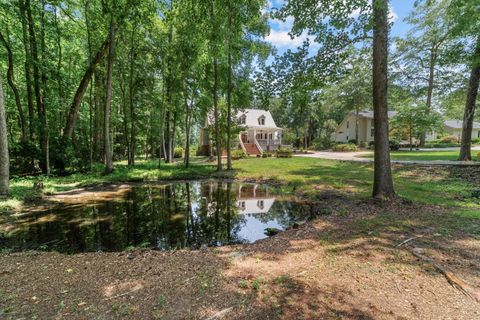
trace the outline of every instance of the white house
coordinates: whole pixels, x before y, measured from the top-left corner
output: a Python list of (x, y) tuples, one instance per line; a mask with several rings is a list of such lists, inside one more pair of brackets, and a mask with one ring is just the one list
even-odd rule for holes
[[(334, 134), (334, 142), (340, 142), (347, 143), (348, 141), (356, 139), (356, 112), (350, 112), (338, 126)], [(374, 134), (373, 111), (361, 111), (358, 115), (358, 142), (364, 142), (368, 143), (374, 140)], [(461, 138), (462, 130), (462, 121), (458, 120), (444, 120), (444, 131), (448, 134)], [(480, 138), (480, 123), (474, 122), (472, 133), (472, 138)], [(431, 141), (436, 140), (438, 136), (438, 132), (429, 132), (426, 137), (426, 141)], [(389, 111), (388, 113), (389, 119), (393, 118), (398, 113), (394, 111)]]
[[(444, 123), (444, 130), (450, 135), (455, 136), (461, 139), (462, 135), (462, 133), (463, 121), (459, 120), (446, 120)], [(479, 138), (480, 138), (480, 123), (474, 122), (473, 124), (472, 135), (472, 139)]]
[[(261, 154), (265, 151), (275, 150), (281, 146), (282, 138), (282, 128), (278, 128), (270, 112), (265, 110), (255, 109), (242, 109), (237, 112), (234, 119), (240, 127), (244, 128), (237, 137), (233, 138), (238, 140), (238, 148), (244, 150), (247, 154), (254, 155)], [(209, 125), (214, 124), (213, 117), (210, 113), (206, 121), (206, 127), (200, 131), (200, 150), (199, 154), (207, 155), (210, 148), (210, 140), (206, 129)]]

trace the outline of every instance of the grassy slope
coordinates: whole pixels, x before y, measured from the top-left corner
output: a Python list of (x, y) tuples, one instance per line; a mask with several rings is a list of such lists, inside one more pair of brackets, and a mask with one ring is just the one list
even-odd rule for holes
[[(391, 152), (391, 156), (392, 160), (396, 160), (419, 161), (425, 161), (446, 160), (453, 160), (453, 161), (457, 160), (459, 155), (458, 151), (454, 150), (447, 150), (445, 151), (395, 151)], [(362, 156), (368, 158), (373, 158), (373, 153), (368, 155)], [(476, 157), (475, 150), (472, 154), (474, 158)]]
[[(287, 159), (270, 158), (266, 159), (251, 158), (234, 162), (235, 178), (266, 180), (279, 183), (288, 191), (302, 192), (314, 197), (318, 190), (333, 189), (347, 192), (346, 194), (353, 197), (368, 197), (371, 191), (373, 173), (372, 164), (367, 164), (295, 157)], [(114, 173), (107, 176), (102, 176), (102, 167), (97, 167), (93, 172), (86, 174), (76, 174), (65, 177), (55, 177), (49, 178), (43, 177), (12, 179), (11, 184), (12, 196), (10, 200), (0, 202), (0, 210), (4, 211), (10, 208), (20, 208), (22, 204), (37, 195), (32, 188), (34, 181), (43, 180), (45, 187), (43, 192), (48, 193), (65, 191), (82, 186), (103, 183), (148, 180), (192, 179), (208, 177), (215, 174), (215, 167), (211, 164), (198, 161), (186, 170), (181, 163), (170, 165), (163, 165), (159, 170), (155, 161), (144, 161), (139, 163), (133, 168), (128, 168), (125, 163), (116, 163)], [(480, 205), (472, 201), (465, 201), (460, 199), (469, 195), (474, 186), (468, 182), (445, 174), (435, 175), (413, 173), (408, 167), (399, 167), (394, 170), (395, 186), (398, 193), (405, 198), (423, 203), (449, 206), (459, 208), (467, 215), (473, 215), (480, 209)]]

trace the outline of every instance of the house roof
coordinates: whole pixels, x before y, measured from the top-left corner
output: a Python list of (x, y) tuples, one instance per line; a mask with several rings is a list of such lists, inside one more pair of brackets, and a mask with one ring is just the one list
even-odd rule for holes
[[(257, 109), (242, 109), (237, 112), (236, 119), (240, 119), (244, 114), (246, 118), (245, 124), (247, 127), (256, 128), (260, 128), (279, 129), (276, 124), (270, 112), (265, 110)], [(262, 117), (266, 118), (265, 119), (265, 124), (260, 126), (258, 119)]]
[[(462, 129), (463, 125), (463, 121), (459, 120), (445, 120), (444, 124), (446, 125), (444, 126), (454, 129)], [(474, 122), (473, 125), (473, 129), (480, 129), (480, 123), (476, 122)]]
[[(372, 119), (374, 118), (374, 114), (373, 111), (364, 110), (364, 111), (359, 112), (359, 116), (370, 119)], [(397, 113), (396, 111), (388, 111), (388, 116), (389, 118), (393, 118)], [(355, 114), (354, 112), (353, 114)]]

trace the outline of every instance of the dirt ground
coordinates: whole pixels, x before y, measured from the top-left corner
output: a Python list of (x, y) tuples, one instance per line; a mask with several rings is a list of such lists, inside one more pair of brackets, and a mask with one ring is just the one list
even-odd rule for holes
[[(423, 248), (425, 254), (475, 288), (480, 288), (480, 242), (477, 235), (464, 230), (446, 232), (436, 221), (448, 220), (443, 209), (398, 202), (386, 205), (357, 201), (345, 204), (330, 200), (315, 209), (323, 213), (326, 206), (337, 208), (337, 212), (250, 245), (242, 245), (193, 251), (186, 250), (166, 252), (146, 250), (116, 253), (87, 253), (71, 255), (41, 252), (5, 253), (0, 255), (0, 319), (36, 318), (41, 319), (332, 319), (480, 319), (480, 304), (451, 285), (444, 276), (429, 263), (420, 260), (411, 253), (412, 247)], [(399, 246), (403, 242), (414, 237), (418, 237)]]

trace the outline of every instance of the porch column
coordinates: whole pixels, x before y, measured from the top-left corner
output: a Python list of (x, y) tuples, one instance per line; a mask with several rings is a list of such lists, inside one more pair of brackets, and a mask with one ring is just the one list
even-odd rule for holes
[(267, 146), (271, 145), (270, 144), (270, 140), (269, 135), (270, 135), (270, 131), (267, 131)]
[(253, 142), (253, 144), (256, 140), (256, 128), (254, 128)]

